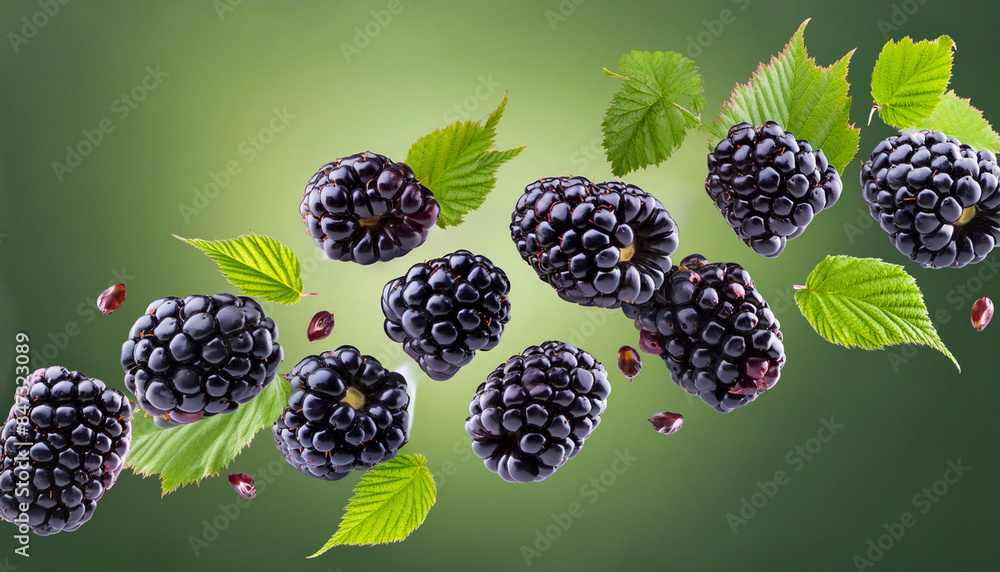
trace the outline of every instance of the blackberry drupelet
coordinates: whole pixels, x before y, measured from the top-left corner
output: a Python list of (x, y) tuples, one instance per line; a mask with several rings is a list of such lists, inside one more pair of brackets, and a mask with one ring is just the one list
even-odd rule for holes
[(401, 374), (385, 370), (377, 359), (360, 353), (356, 348), (344, 345), (336, 350), (305, 357), (293, 368), (288, 376), (292, 389), (287, 406), (272, 428), (275, 443), (287, 462), (304, 474), (322, 480), (339, 480), (355, 469), (365, 470), (382, 461), (394, 458), (399, 450), (408, 440), (409, 418), (406, 382)]
[(308, 181), (298, 210), (316, 244), (330, 259), (356, 262), (363, 265), (390, 260), (406, 254), (423, 243), (437, 220), (440, 208), (432, 193), (416, 179), (411, 169), (403, 163), (395, 163), (383, 155), (366, 152), (338, 159), (325, 165)]
[(692, 395), (697, 395), (718, 411), (725, 413), (746, 405), (777, 382), (785, 360), (779, 322), (757, 290), (748, 272), (735, 263), (709, 263), (700, 254), (686, 256), (669, 274), (664, 284), (651, 301), (644, 305), (624, 305), (623, 310), (640, 332), (640, 346), (643, 351), (660, 356), (664, 361), (675, 383)]
[(940, 132), (924, 130), (887, 138), (878, 145), (861, 168), (861, 182), (864, 200), (868, 203), (870, 213), (900, 252), (926, 268), (961, 267), (982, 261), (1000, 242), (1000, 193), (997, 186), (1000, 173), (995, 154), (989, 151), (978, 151)]
[(677, 247), (678, 235), (674, 221), (656, 198), (635, 186), (617, 182), (595, 184), (583, 177), (543, 178), (527, 186), (512, 215), (511, 236), (521, 257), (565, 300), (585, 306), (617, 308), (624, 302), (639, 303), (647, 301), (663, 281), (663, 275), (671, 266), (670, 256)]
[[(2, 430), (4, 446), (0, 458), (0, 517), (12, 523), (22, 514), (21, 505), (26, 503), (27, 525), (38, 535), (43, 536), (76, 530), (90, 519), (104, 493), (113, 486), (125, 462), (130, 445), (132, 407), (121, 391), (107, 388), (101, 380), (88, 378), (82, 374), (57, 366), (33, 371), (15, 391), (15, 400)], [(27, 424), (19, 424), (19, 419), (27, 419)]]
[(813, 150), (809, 142), (797, 139), (772, 120), (759, 127), (742, 122), (730, 128), (728, 134), (708, 156), (708, 176), (705, 183), (706, 191), (735, 233), (755, 252), (766, 257), (776, 257), (782, 253), (787, 241), (800, 235), (817, 213), (836, 204), (843, 188), (839, 173), (827, 160), (822, 150)]
[(505, 324), (509, 321), (511, 307), (508, 297), (510, 284), (505, 273), (487, 258), (463, 249), (440, 258), (413, 265), (405, 275), (386, 284), (382, 293), (382, 309), (385, 317), (384, 328), (389, 338), (402, 344), (405, 351), (430, 378), (440, 381), (449, 379), (472, 360), (478, 350), (489, 351), (499, 343)]
[(532, 346), (498, 366), (479, 387), (470, 405), (470, 416), (465, 423), (466, 431), (473, 438), (472, 449), (483, 460), (486, 467), (508, 482), (528, 482), (544, 480), (577, 454), (600, 422), (600, 415), (605, 410), (611, 389), (604, 366), (587, 352), (563, 342), (549, 341), (539, 346)]
[(213, 296), (193, 295), (185, 298), (167, 297), (153, 301), (132, 327), (128, 339), (122, 346), (121, 360), (126, 386), (136, 397), (140, 408), (152, 415), (157, 426), (166, 428), (194, 422), (209, 416), (232, 413), (242, 404), (254, 398), (272, 381), (283, 358), (283, 350), (277, 342), (279, 331), (273, 320), (265, 316), (259, 304), (251, 297), (217, 294)]

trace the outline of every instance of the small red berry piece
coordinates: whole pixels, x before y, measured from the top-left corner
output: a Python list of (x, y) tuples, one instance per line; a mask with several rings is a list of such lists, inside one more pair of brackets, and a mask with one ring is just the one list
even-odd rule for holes
[(683, 415), (665, 411), (654, 414), (649, 420), (655, 429), (660, 433), (667, 435), (675, 433), (683, 427)]
[(240, 495), (247, 499), (252, 499), (256, 497), (256, 491), (253, 478), (245, 473), (236, 473), (228, 475), (228, 481)]
[(327, 311), (320, 311), (315, 314), (311, 320), (307, 329), (307, 337), (310, 342), (320, 340), (328, 337), (331, 333), (335, 323), (333, 314)]
[(630, 346), (624, 345), (619, 349), (618, 358), (618, 365), (622, 374), (631, 381), (642, 371), (642, 362), (641, 357), (638, 351)]
[(125, 300), (126, 294), (126, 286), (120, 282), (109, 287), (101, 293), (97, 300), (97, 305), (103, 315), (108, 315), (120, 308)]
[(994, 313), (994, 306), (992, 300), (985, 296), (975, 301), (972, 307), (971, 316), (972, 326), (978, 331), (982, 331), (988, 325), (992, 318)]

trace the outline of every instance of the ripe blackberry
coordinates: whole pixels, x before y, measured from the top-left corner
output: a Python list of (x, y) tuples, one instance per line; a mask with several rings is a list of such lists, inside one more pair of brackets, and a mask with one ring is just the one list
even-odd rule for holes
[(382, 308), (385, 318), (384, 329), (390, 339), (403, 344), (404, 351), (415, 360), (428, 376), (439, 381), (450, 379), (464, 366), (471, 362), (477, 350), (490, 351), (499, 343), (505, 324), (510, 320), (509, 282), (505, 273), (487, 258), (463, 249), (440, 258), (413, 265), (405, 275), (386, 284), (382, 293)]
[(539, 346), (532, 346), (498, 366), (479, 387), (470, 405), (470, 414), (465, 423), (466, 432), (473, 438), (472, 449), (483, 460), (486, 467), (508, 482), (527, 482), (544, 480), (577, 454), (599, 423), (611, 389), (604, 366), (589, 353), (564, 342), (548, 341)]
[[(33, 371), (15, 391), (15, 400), (1, 432), (4, 444), (0, 457), (0, 517), (7, 521), (26, 525), (38, 535), (43, 536), (76, 530), (90, 519), (104, 493), (114, 485), (125, 461), (130, 445), (132, 407), (121, 391), (107, 388), (101, 380), (88, 378), (82, 374), (56, 366)], [(27, 504), (27, 522), (19, 521), (23, 506)]]
[(759, 127), (742, 122), (730, 128), (728, 134), (708, 156), (708, 176), (705, 183), (706, 191), (735, 233), (756, 253), (771, 258), (781, 254), (787, 241), (800, 235), (817, 213), (836, 204), (842, 190), (842, 182), (836, 169), (829, 164), (822, 150), (814, 150), (807, 141), (797, 139), (772, 120)]
[(779, 322), (757, 290), (748, 272), (735, 263), (708, 263), (702, 255), (694, 254), (686, 257), (671, 271), (662, 287), (646, 305), (625, 305), (622, 309), (640, 331), (640, 346), (643, 351), (660, 356), (665, 362), (674, 382), (689, 393), (698, 396), (718, 411), (725, 413), (746, 405), (777, 382), (785, 360)]
[(264, 314), (259, 304), (251, 297), (217, 294), (213, 296), (193, 295), (185, 298), (167, 297), (153, 301), (132, 327), (128, 339), (122, 346), (121, 361), (127, 389), (135, 395), (140, 408), (152, 415), (157, 426), (166, 428), (194, 422), (209, 416), (232, 413), (241, 405), (256, 397), (272, 380), (283, 358), (283, 350), (278, 342), (278, 326)]
[(995, 154), (989, 151), (978, 151), (940, 132), (925, 130), (889, 137), (881, 142), (861, 168), (861, 182), (864, 200), (869, 204), (870, 213), (900, 252), (926, 268), (960, 267), (982, 261), (1000, 242), (1000, 193), (997, 186), (1000, 173)]
[(511, 236), (521, 257), (565, 300), (585, 306), (617, 308), (624, 302), (639, 303), (647, 301), (662, 282), (664, 273), (671, 267), (670, 255), (677, 247), (678, 236), (674, 221), (656, 198), (635, 186), (617, 182), (595, 184), (583, 177), (543, 178), (527, 186), (512, 215)]
[(365, 265), (380, 261), (387, 261), (406, 254), (423, 243), (437, 220), (440, 208), (432, 193), (416, 179), (411, 169), (403, 163), (395, 163), (384, 156), (367, 152), (337, 159), (325, 165), (308, 181), (298, 211), (316, 243), (330, 259), (355, 262)]
[(377, 359), (360, 353), (356, 348), (344, 345), (336, 350), (305, 357), (293, 368), (288, 376), (292, 390), (285, 409), (272, 428), (275, 444), (287, 462), (304, 474), (322, 480), (339, 480), (355, 469), (365, 470), (384, 460), (394, 458), (399, 450), (408, 440), (409, 416), (406, 382), (401, 374), (385, 370)]

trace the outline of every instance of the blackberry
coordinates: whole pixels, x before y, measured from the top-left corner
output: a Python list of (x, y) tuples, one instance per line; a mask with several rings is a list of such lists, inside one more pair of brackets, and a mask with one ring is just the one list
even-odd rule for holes
[[(92, 517), (98, 502), (115, 483), (124, 465), (130, 445), (132, 407), (122, 392), (109, 388), (100, 380), (55, 366), (34, 371), (15, 391), (15, 400), (1, 432), (4, 444), (0, 459), (0, 517), (7, 521), (25, 524), (38, 535), (44, 536), (77, 530)], [(26, 504), (27, 522), (18, 521)]]
[(165, 297), (152, 302), (134, 324), (122, 348), (121, 359), (127, 389), (136, 396), (139, 407), (154, 417), (157, 426), (167, 428), (198, 421), (204, 417), (235, 412), (239, 405), (254, 399), (272, 380), (283, 358), (283, 350), (277, 342), (279, 331), (273, 320), (265, 316), (259, 304), (251, 297), (217, 294), (213, 296), (193, 295), (185, 298)]
[(656, 198), (635, 186), (617, 182), (595, 184), (583, 177), (542, 178), (527, 186), (512, 215), (511, 236), (521, 257), (565, 300), (585, 306), (617, 308), (624, 302), (639, 303), (647, 301), (662, 282), (664, 274), (671, 266), (670, 256), (677, 247), (678, 236), (674, 221)]
[(814, 150), (807, 141), (797, 139), (772, 120), (756, 128), (746, 122), (734, 125), (708, 156), (708, 176), (705, 183), (706, 191), (735, 233), (756, 253), (769, 258), (781, 255), (787, 241), (799, 236), (819, 212), (834, 205), (840, 197), (843, 186), (837, 170), (829, 164), (822, 150)]
[(365, 265), (401, 257), (422, 244), (439, 217), (440, 208), (432, 193), (418, 181), (409, 167), (403, 163), (395, 163), (384, 156), (367, 152), (340, 158), (326, 164), (308, 181), (298, 210), (316, 244), (330, 259), (355, 262)]
[(579, 452), (587, 439), (599, 424), (611, 389), (604, 366), (590, 354), (569, 344), (556, 341), (548, 341), (539, 346), (532, 346), (498, 366), (479, 387), (470, 405), (470, 414), (465, 423), (466, 432), (473, 438), (472, 449), (483, 460), (486, 467), (508, 482), (527, 482), (544, 480)]
[(355, 347), (345, 345), (336, 350), (308, 356), (300, 361), (287, 376), (292, 388), (286, 407), (272, 428), (275, 444), (287, 462), (304, 474), (322, 480), (339, 480), (355, 469), (365, 470), (384, 460), (394, 458), (399, 450), (408, 440), (409, 418), (406, 382), (401, 374), (385, 370), (377, 359), (360, 353)]
[(982, 261), (1000, 242), (1000, 193), (997, 186), (1000, 173), (995, 154), (986, 150), (978, 151), (937, 131), (924, 130), (888, 137), (874, 149), (869, 160), (862, 165), (860, 176), (864, 199), (869, 206), (870, 213), (900, 252), (926, 268), (962, 267)]
[(472, 360), (477, 350), (490, 351), (499, 343), (505, 324), (510, 320), (509, 282), (505, 273), (487, 258), (463, 249), (440, 258), (413, 265), (406, 274), (387, 283), (382, 291), (382, 309), (385, 317), (384, 328), (389, 338), (402, 344), (405, 351), (430, 378), (440, 381), (449, 379)]
[(679, 266), (672, 269), (663, 286), (649, 303), (640, 306), (630, 305), (623, 306), (624, 313), (635, 320), (635, 326), (640, 332), (640, 346), (643, 351), (660, 356), (664, 361), (674, 382), (690, 394), (700, 396), (707, 404), (724, 413), (746, 405), (777, 382), (785, 360), (780, 324), (756, 288), (748, 272), (735, 263), (709, 263), (700, 254), (684, 257)]

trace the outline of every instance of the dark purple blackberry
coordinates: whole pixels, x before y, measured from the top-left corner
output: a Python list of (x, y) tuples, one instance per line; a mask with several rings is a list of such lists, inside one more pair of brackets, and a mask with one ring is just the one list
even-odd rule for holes
[(708, 176), (705, 183), (706, 191), (735, 233), (756, 253), (771, 258), (781, 254), (787, 241), (800, 235), (817, 213), (836, 204), (843, 189), (839, 173), (827, 160), (822, 150), (814, 150), (807, 141), (799, 140), (772, 120), (759, 127), (742, 122), (730, 128), (728, 134), (708, 156)]
[[(124, 465), (130, 445), (132, 407), (121, 391), (107, 388), (101, 380), (88, 378), (80, 373), (55, 366), (36, 370), (15, 391), (15, 400), (2, 430), (4, 446), (0, 458), (0, 516), (4, 520), (26, 525), (39, 536), (75, 531), (90, 519), (104, 493), (113, 486)], [(28, 521), (20, 520), (25, 513)]]
[(470, 405), (470, 414), (465, 423), (466, 432), (473, 438), (472, 449), (483, 460), (486, 467), (508, 482), (528, 482), (544, 480), (579, 452), (587, 439), (600, 423), (600, 415), (605, 410), (611, 389), (604, 366), (590, 354), (567, 343), (548, 341), (539, 346), (532, 346), (498, 366), (479, 387)]
[(617, 308), (624, 302), (639, 303), (647, 301), (662, 282), (664, 273), (671, 267), (670, 255), (677, 247), (678, 236), (675, 223), (656, 198), (635, 186), (617, 182), (595, 184), (583, 177), (543, 178), (525, 188), (512, 215), (511, 236), (521, 257), (565, 300), (585, 306)]
[(382, 461), (394, 458), (398, 450), (408, 441), (409, 419), (407, 386), (402, 374), (386, 371), (377, 359), (360, 353), (356, 348), (344, 345), (336, 350), (305, 357), (290, 371), (291, 392), (285, 410), (271, 428), (276, 445), (286, 461), (304, 474), (322, 480), (339, 480), (355, 469), (365, 470)]
[(242, 404), (254, 398), (272, 381), (283, 358), (283, 350), (278, 342), (278, 326), (264, 314), (259, 304), (251, 297), (217, 294), (213, 296), (193, 295), (185, 298), (167, 297), (153, 301), (132, 327), (128, 339), (122, 346), (121, 361), (127, 389), (136, 396), (139, 407), (152, 416), (157, 426), (166, 428), (194, 422), (209, 416), (232, 413)]
[(505, 273), (487, 258), (464, 250), (459, 250), (444, 257), (413, 265), (406, 275), (386, 283), (382, 293), (382, 309), (385, 317), (384, 328), (389, 338), (402, 344), (405, 351), (430, 378), (440, 381), (449, 379), (472, 360), (477, 350), (490, 351), (499, 343), (505, 324), (510, 320), (509, 282)]
[(664, 361), (675, 383), (692, 395), (697, 395), (718, 411), (725, 413), (745, 405), (777, 383), (785, 358), (779, 322), (757, 290), (748, 272), (735, 263), (709, 263), (700, 254), (686, 256), (669, 274), (664, 284), (651, 301), (642, 306), (626, 305), (622, 309), (640, 331), (640, 346), (643, 351), (660, 356)]
[(1000, 173), (995, 154), (989, 151), (978, 151), (940, 132), (925, 130), (890, 137), (882, 141), (861, 168), (861, 182), (864, 200), (868, 203), (871, 214), (901, 253), (926, 268), (962, 267), (982, 261), (1000, 242), (1000, 193), (997, 186)]
[(363, 265), (390, 260), (404, 255), (422, 244), (437, 221), (440, 208), (432, 193), (416, 179), (411, 169), (403, 163), (395, 163), (383, 155), (366, 152), (338, 159), (325, 165), (308, 181), (298, 211), (316, 243), (330, 259), (356, 262)]

